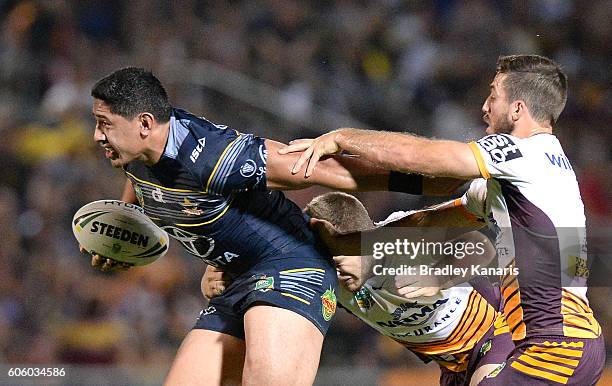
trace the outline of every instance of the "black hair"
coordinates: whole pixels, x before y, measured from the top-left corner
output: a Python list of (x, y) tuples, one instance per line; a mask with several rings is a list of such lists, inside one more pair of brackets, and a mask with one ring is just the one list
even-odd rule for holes
[(170, 118), (172, 107), (168, 100), (167, 94), (162, 84), (152, 73), (141, 68), (129, 67), (115, 71), (97, 82), (92, 89), (91, 94), (94, 98), (99, 99), (106, 103), (109, 107), (111, 113), (116, 114), (128, 119), (132, 119), (139, 114), (145, 112), (151, 113), (159, 122), (167, 122)]

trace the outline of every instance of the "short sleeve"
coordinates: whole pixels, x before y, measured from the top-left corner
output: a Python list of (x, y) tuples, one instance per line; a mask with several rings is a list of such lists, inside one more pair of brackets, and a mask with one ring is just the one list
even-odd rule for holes
[(482, 177), (486, 179), (493, 177), (501, 177), (513, 175), (514, 164), (523, 157), (520, 147), (520, 139), (506, 134), (495, 134), (486, 136), (475, 142), (470, 142), (469, 145), (477, 162)]
[[(190, 114), (181, 120), (178, 120), (176, 132), (183, 135), (177, 157), (197, 180), (204, 191), (211, 194), (225, 195), (234, 192), (266, 188), (266, 162), (267, 154), (265, 146), (265, 139), (249, 134), (241, 133), (226, 126), (215, 124), (202, 118), (195, 117)], [(188, 130), (181, 129), (182, 126)]]
[(481, 219), (486, 218), (485, 211), (487, 191), (487, 183), (485, 179), (480, 178), (472, 181), (468, 189), (461, 198), (461, 205), (471, 214)]
[(203, 176), (206, 181), (205, 187), (206, 191), (214, 194), (227, 194), (231, 192), (238, 192), (257, 189), (266, 189), (265, 175), (266, 167), (266, 150), (263, 138), (256, 137), (251, 134), (239, 134), (234, 140), (230, 142), (217, 158), (214, 166), (210, 172), (203, 170)]

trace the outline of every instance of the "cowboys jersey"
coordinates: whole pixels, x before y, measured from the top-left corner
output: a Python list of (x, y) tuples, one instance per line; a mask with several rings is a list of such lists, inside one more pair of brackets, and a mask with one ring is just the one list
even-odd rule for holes
[(160, 160), (154, 166), (147, 166), (138, 161), (130, 162), (124, 169), (134, 188), (139, 202), (148, 216), (171, 236), (178, 241), (193, 255), (212, 265), (224, 267), (229, 273), (242, 273), (256, 262), (284, 257), (316, 257), (325, 256), (325, 250), (313, 235), (301, 210), (281, 192), (266, 190), (266, 150), (263, 138), (238, 132), (222, 125), (218, 125), (179, 109), (172, 110), (168, 140)]

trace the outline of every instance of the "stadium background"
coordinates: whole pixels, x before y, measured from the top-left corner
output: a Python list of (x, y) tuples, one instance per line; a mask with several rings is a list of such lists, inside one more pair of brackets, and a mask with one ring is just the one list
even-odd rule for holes
[[(95, 80), (121, 66), (134, 65), (152, 69), (166, 85), (173, 104), (243, 131), (284, 141), (350, 125), (464, 140), (480, 137), (484, 130), (480, 112), (499, 54), (539, 52), (560, 62), (571, 79), (569, 99), (556, 131), (578, 175), (591, 229), (604, 235), (612, 222), (612, 180), (611, 119), (612, 1), (604, 0), (584, 2), (567, 0), (519, 1), (302, 1), (290, 0), (205, 2), (146, 0), (22, 1), (0, 0), (0, 364), (0, 383), (34, 382), (7, 377), (6, 369), (17, 366), (43, 367), (60, 365), (68, 370), (65, 379), (38, 379), (39, 384), (159, 384), (181, 340), (203, 305), (198, 285), (205, 265), (174, 247), (166, 257), (152, 265), (117, 274), (103, 274), (91, 268), (87, 257), (79, 254), (70, 230), (70, 217), (81, 205), (96, 199), (118, 197), (123, 185), (122, 172), (111, 168), (93, 142), (89, 90)], [(400, 346), (378, 335), (364, 324), (340, 311), (324, 347), (318, 384), (434, 384), (438, 373), (434, 365), (423, 366)], [(424, 205), (423, 199), (385, 193), (360, 195), (376, 220), (393, 210)], [(591, 288), (590, 299), (612, 351), (612, 310), (609, 287)], [(322, 189), (311, 189), (290, 194), (301, 206)]]

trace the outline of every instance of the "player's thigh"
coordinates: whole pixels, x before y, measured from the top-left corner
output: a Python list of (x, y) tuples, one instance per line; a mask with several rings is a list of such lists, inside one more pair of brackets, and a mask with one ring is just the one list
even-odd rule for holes
[(219, 332), (201, 329), (195, 329), (190, 331), (182, 343), (171, 367), (164, 384), (173, 385), (240, 385), (245, 355), (245, 344), (244, 340)]
[(309, 320), (295, 312), (282, 308), (264, 305), (256, 305), (247, 310), (244, 321), (245, 327), (246, 351), (245, 365), (243, 373), (243, 385), (265, 385), (269, 386), (280, 385), (313, 385), (319, 363), (324, 334)]

